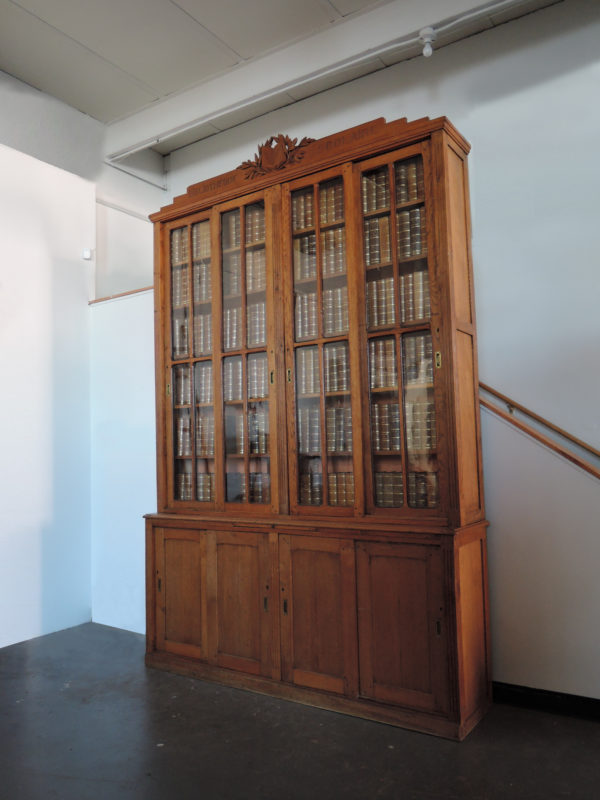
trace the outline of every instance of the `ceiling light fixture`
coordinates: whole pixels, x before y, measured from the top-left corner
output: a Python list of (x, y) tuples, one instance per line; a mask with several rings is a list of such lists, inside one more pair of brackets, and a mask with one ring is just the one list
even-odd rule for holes
[(425, 27), (419, 31), (419, 41), (423, 46), (423, 50), (422, 52), (423, 56), (427, 58), (431, 56), (433, 52), (432, 44), (436, 38), (436, 31), (431, 27)]

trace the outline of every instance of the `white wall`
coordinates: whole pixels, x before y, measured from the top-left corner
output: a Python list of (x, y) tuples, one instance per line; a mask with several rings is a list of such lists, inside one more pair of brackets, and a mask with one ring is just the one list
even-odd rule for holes
[[(438, 51), (430, 60), (419, 58), (308, 99), (172, 154), (169, 194), (180, 195), (190, 184), (232, 168), (254, 154), (257, 143), (278, 132), (316, 138), (376, 117), (448, 116), (473, 145), (470, 161), (474, 261), (481, 379), (600, 448), (598, 409), (600, 377), (596, 364), (600, 341), (598, 254), (600, 247), (598, 212), (600, 105), (596, 102), (600, 83), (600, 5), (579, 0), (568, 1)], [(505, 432), (505, 426), (484, 417), (483, 439), (489, 528), (494, 680), (600, 697), (600, 677), (595, 620), (600, 603), (600, 583), (592, 577), (599, 559), (598, 485), (560, 459), (543, 452), (529, 439)]]
[(134, 212), (128, 212), (111, 206), (100, 200), (97, 204), (97, 251), (96, 288), (95, 293), (97, 298), (107, 297), (119, 293), (152, 286), (153, 282), (153, 236), (152, 225), (148, 218)]
[(153, 292), (150, 291), (93, 305), (91, 309), (91, 420), (92, 440), (91, 463), (92, 498), (92, 596), (94, 621), (139, 632), (145, 632), (144, 514), (156, 511), (156, 482), (153, 324)]
[(487, 513), (491, 522), (489, 542), (490, 584), (494, 678), (503, 682), (584, 696), (599, 697), (600, 638), (598, 634), (598, 617), (600, 606), (598, 567), (600, 563), (600, 495), (598, 480), (548, 450), (490, 412), (483, 410), (484, 464), (487, 495)]
[(93, 248), (95, 235), (94, 184), (0, 145), (0, 355), (3, 377), (0, 423), (0, 551), (0, 647), (91, 619), (90, 572), (89, 342), (87, 302), (92, 278), (90, 263), (81, 259), (83, 248)]
[[(415, 59), (306, 100), (172, 154), (168, 195), (98, 164), (95, 131), (81, 164), (56, 144), (50, 154), (27, 128), (25, 111), (47, 109), (47, 99), (16, 97), (0, 83), (0, 100), (10, 100), (9, 111), (20, 110), (20, 134), (33, 154), (84, 174), (86, 158), (94, 159), (94, 174), (105, 200), (143, 214), (158, 208), (190, 184), (234, 167), (254, 154), (257, 143), (278, 132), (319, 137), (376, 117), (448, 116), (472, 143), (471, 170), (475, 273), (480, 351), (480, 378), (599, 447), (598, 371), (595, 367), (600, 331), (596, 264), (600, 238), (596, 217), (599, 161), (595, 147), (600, 138), (599, 78), (600, 4), (578, 0), (566, 2), (438, 51), (430, 60)], [(593, 580), (592, 565), (598, 562), (596, 484), (485, 414), (483, 432), (488, 507), (495, 680), (600, 697), (592, 613), (600, 606), (600, 582)], [(92, 379), (93, 581), (94, 619), (137, 631), (143, 628), (143, 513), (155, 509), (151, 294), (92, 307)], [(40, 502), (26, 504), (17, 476), (31, 463), (37, 469), (41, 459), (28, 459), (14, 446), (2, 466), (12, 471), (9, 484), (18, 500), (6, 504), (21, 539), (7, 551), (34, 588), (19, 595), (36, 609), (49, 585), (44, 575), (40, 532), (51, 513), (30, 510), (54, 508), (51, 498), (68, 495), (62, 476), (59, 494), (38, 475)], [(105, 274), (104, 294), (149, 284), (143, 272), (151, 228), (140, 221), (122, 225), (106, 211), (105, 240), (98, 243), (99, 268)], [(48, 410), (20, 402), (15, 389), (7, 409), (18, 419), (24, 405), (32, 421), (27, 429), (47, 467), (57, 424), (48, 425)], [(57, 389), (44, 356), (52, 340), (27, 327), (42, 353), (26, 376), (54, 406)], [(36, 287), (32, 290), (47, 333), (64, 305), (60, 297), (48, 306)], [(12, 373), (26, 372), (16, 329), (8, 351)], [(77, 154), (89, 124), (68, 115)], [(5, 113), (0, 118), (0, 142), (14, 133)], [(11, 443), (18, 441), (20, 427), (4, 422)], [(139, 246), (133, 258), (121, 256), (135, 239)], [(53, 584), (52, 604), (60, 603), (60, 592)], [(11, 273), (11, 296), (20, 287)]]
[(95, 182), (97, 202), (97, 243), (94, 255), (97, 283), (93, 296), (100, 297), (151, 285), (153, 281), (152, 226), (145, 218), (168, 201), (164, 191), (105, 163), (103, 156), (107, 127), (88, 116), (0, 71), (0, 142), (43, 161)]

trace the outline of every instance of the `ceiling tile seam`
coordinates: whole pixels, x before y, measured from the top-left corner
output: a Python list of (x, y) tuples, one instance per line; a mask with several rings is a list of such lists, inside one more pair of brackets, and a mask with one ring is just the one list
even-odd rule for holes
[[(7, 0), (13, 5), (17, 7), (22, 11), (42, 24), (75, 44), (83, 50), (92, 55), (119, 72), (126, 76), (146, 92), (154, 96), (155, 101), (161, 98), (161, 92), (113, 62), (109, 59), (103, 56), (77, 39), (48, 22), (21, 5), (17, 0)], [(149, 105), (154, 101), (149, 102)]]
[(319, 0), (319, 3), (326, 12), (330, 17), (330, 23), (338, 19), (343, 19), (344, 17), (335, 7), (331, 0)]
[[(225, 75), (230, 74), (262, 59), (275, 54), (295, 45), (302, 41), (309, 39), (314, 35), (337, 26), (366, 13), (371, 9), (365, 9), (343, 16), (339, 16), (325, 28), (320, 30), (315, 29), (311, 33), (300, 35), (263, 51), (259, 55), (246, 58), (240, 57), (234, 50), (230, 49), (241, 60), (229, 68), (224, 69), (201, 80), (176, 90), (162, 94), (157, 98), (158, 102), (167, 98), (175, 97), (189, 91), (197, 89)], [(115, 124), (134, 116), (141, 111), (153, 106), (156, 101), (151, 101), (134, 112), (114, 118), (108, 124)], [(176, 0), (168, 0), (174, 5), (186, 13), (197, 24), (210, 35), (214, 37), (217, 44), (222, 41), (200, 22), (177, 4)], [(397, 40), (397, 44), (402, 40)]]
[(176, 0), (168, 0), (171, 4), (184, 14), (203, 30), (213, 41), (215, 44), (238, 63), (248, 61), (242, 55), (229, 45), (203, 23), (195, 17), (188, 11), (177, 3)]
[[(395, 63), (415, 57), (408, 53), (419, 41), (418, 31), (413, 33), (339, 61), (325, 69), (306, 74), (298, 78), (199, 117), (187, 123), (160, 133), (126, 148), (121, 149), (105, 156), (109, 162), (117, 161), (167, 140), (171, 137), (189, 131), (206, 123), (217, 127), (216, 121), (220, 118), (294, 89), (316, 80), (331, 76), (371, 59), (381, 60), (388, 52), (407, 51), (406, 57), (395, 61)], [(433, 25), (437, 32), (449, 32), (452, 28), (459, 32), (461, 26), (470, 21), (489, 19), (490, 15), (503, 9), (512, 7), (516, 9), (522, 4), (522, 0), (497, 0), (472, 11)], [(463, 37), (459, 35), (457, 39), (443, 43), (438, 49), (449, 45), (462, 38), (470, 38), (471, 34)], [(243, 68), (248, 62), (233, 67), (231, 73)], [(565, 0), (548, 0), (547, 6), (556, 4)], [(195, 88), (214, 79), (214, 77), (188, 88)], [(382, 61), (384, 68), (391, 66)], [(292, 96), (293, 102), (297, 102)], [(255, 61), (260, 59), (249, 59)]]

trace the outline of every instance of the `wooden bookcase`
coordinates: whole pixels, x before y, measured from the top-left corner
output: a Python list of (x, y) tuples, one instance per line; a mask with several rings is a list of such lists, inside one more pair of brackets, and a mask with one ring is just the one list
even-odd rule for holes
[(490, 696), (486, 547), (482, 484), (467, 168), (468, 145), (447, 119), (387, 122), (382, 118), (316, 141), (277, 135), (260, 146), (256, 156), (228, 173), (195, 185), (151, 217), (155, 227), (156, 376), (157, 402), (158, 511), (147, 516), (147, 664), (461, 740), (485, 713)]

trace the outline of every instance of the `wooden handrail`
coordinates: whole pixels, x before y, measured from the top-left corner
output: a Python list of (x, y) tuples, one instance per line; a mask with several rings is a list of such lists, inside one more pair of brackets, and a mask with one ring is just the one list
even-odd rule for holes
[(127, 291), (103, 297), (88, 301), (88, 305), (91, 305), (104, 302), (115, 299), (135, 294), (149, 291), (154, 289), (153, 285)]
[(555, 432), (564, 438), (600, 459), (600, 451), (594, 448), (590, 445), (567, 432), (553, 423), (540, 416), (489, 386), (481, 382), (479, 384), (480, 388), (504, 402), (510, 408), (515, 409), (535, 420), (549, 429)]
[[(538, 431), (527, 423), (517, 419), (510, 413), (504, 411), (492, 403), (480, 397), (480, 404), (517, 428), (550, 449), (593, 476), (600, 480), (600, 470), (595, 467), (587, 461)], [(600, 457), (600, 452), (541, 417), (484, 384), (480, 383), (480, 388), (496, 397), (509, 406), (529, 416), (596, 457)]]

